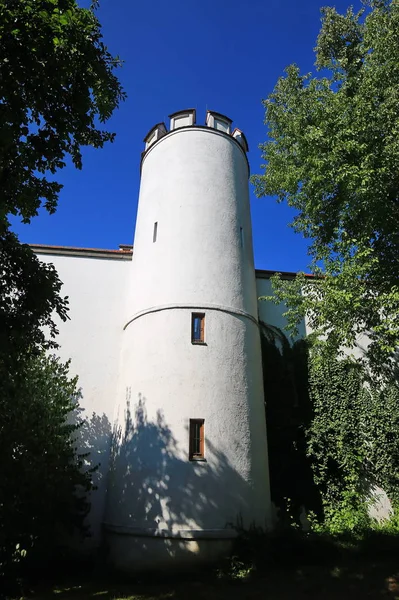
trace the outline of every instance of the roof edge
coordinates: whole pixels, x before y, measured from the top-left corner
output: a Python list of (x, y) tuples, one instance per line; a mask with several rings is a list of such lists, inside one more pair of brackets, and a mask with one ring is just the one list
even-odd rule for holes
[(111, 249), (89, 248), (63, 246), (39, 244), (28, 244), (29, 247), (37, 254), (72, 256), (77, 256), (97, 258), (103, 258), (121, 260), (131, 260), (133, 253), (133, 246), (121, 244), (119, 249)]
[[(293, 272), (278, 270), (271, 270), (255, 269), (255, 274), (257, 279), (269, 279), (273, 276), (277, 274), (281, 275), (283, 279), (293, 279), (297, 276), (299, 272)], [(315, 277), (313, 274), (304, 273), (305, 278), (314, 279)]]
[(233, 122), (233, 120), (228, 117), (228, 116), (216, 111), (211, 110), (207, 110), (206, 114), (206, 118), (210, 113), (213, 116), (219, 117), (229, 122), (230, 126)]
[(190, 113), (194, 115), (194, 125), (196, 122), (196, 109), (194, 108), (189, 108), (187, 109), (176, 111), (167, 116), (171, 119), (174, 117), (180, 114), (185, 114)]
[[(133, 245), (127, 244), (120, 244), (118, 249), (107, 249), (79, 247), (39, 244), (35, 244), (29, 243), (28, 245), (36, 254), (77, 256), (114, 259), (131, 260), (133, 255)], [(273, 275), (280, 274), (285, 279), (293, 279), (299, 274), (295, 272), (276, 270), (255, 269), (255, 275), (257, 279), (270, 279)], [(315, 275), (305, 273), (305, 278), (315, 279)]]

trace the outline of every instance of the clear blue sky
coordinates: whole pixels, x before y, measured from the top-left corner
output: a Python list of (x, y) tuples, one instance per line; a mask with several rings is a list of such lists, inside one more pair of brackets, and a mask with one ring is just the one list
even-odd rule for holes
[[(84, 153), (83, 171), (77, 171), (70, 165), (59, 174), (58, 180), (64, 184), (57, 213), (51, 217), (43, 212), (27, 226), (16, 223), (14, 227), (23, 242), (90, 247), (117, 248), (120, 243), (132, 243), (139, 187), (139, 165), (143, 137), (154, 124), (163, 120), (168, 124), (167, 115), (183, 108), (193, 107), (197, 108), (197, 123), (204, 122), (206, 108), (226, 114), (246, 133), (250, 148), (249, 159), (252, 173), (258, 173), (261, 162), (258, 144), (267, 138), (261, 99), (268, 96), (285, 67), (295, 61), (304, 73), (313, 70), (315, 40), (320, 27), (320, 7), (328, 3), (321, 0), (164, 0), (102, 0), (98, 15), (103, 27), (105, 41), (112, 53), (117, 54), (126, 62), (119, 73), (128, 97), (109, 122), (109, 128), (117, 133), (116, 141), (101, 150), (88, 149)], [(277, 204), (273, 198), (256, 198), (251, 189), (251, 198), (256, 268), (298, 271), (306, 269), (308, 263), (307, 242), (287, 226), (293, 214), (287, 206)], [(336, 0), (334, 4), (339, 11), (344, 12), (350, 1)], [(87, 6), (90, 0), (82, 0), (80, 4)], [(355, 9), (361, 3), (356, 0)]]

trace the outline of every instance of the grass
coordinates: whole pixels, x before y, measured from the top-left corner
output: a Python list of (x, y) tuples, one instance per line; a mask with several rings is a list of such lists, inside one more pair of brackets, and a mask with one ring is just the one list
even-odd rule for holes
[(307, 599), (340, 600), (353, 600), (366, 598), (370, 600), (399, 600), (399, 565), (396, 557), (390, 560), (354, 562), (353, 564), (337, 564), (329, 566), (304, 566), (300, 568), (271, 568), (265, 573), (251, 573), (246, 579), (236, 580), (225, 577), (220, 578), (217, 573), (191, 576), (183, 575), (161, 581), (146, 581), (124, 582), (94, 574), (89, 577), (80, 576), (63, 584), (53, 585), (43, 582), (37, 585), (33, 593), (17, 600), (106, 600), (262, 600), (303, 600)]
[(254, 534), (242, 537), (236, 549), (236, 556), (219, 565), (218, 569), (209, 569), (202, 572), (161, 575), (156, 573), (131, 580), (123, 580), (121, 576), (105, 572), (101, 565), (86, 566), (63, 563), (63, 568), (68, 574), (56, 572), (50, 568), (37, 580), (28, 593), (12, 600), (280, 600), (399, 600), (399, 536), (373, 532), (357, 541), (351, 536), (338, 539), (319, 535), (304, 536), (295, 532), (288, 535), (260, 536)]

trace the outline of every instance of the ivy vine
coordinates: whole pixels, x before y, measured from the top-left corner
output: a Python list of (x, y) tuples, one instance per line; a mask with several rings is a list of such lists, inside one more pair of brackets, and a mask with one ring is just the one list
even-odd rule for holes
[(278, 329), (262, 323), (262, 348), (272, 500), (278, 508), (282, 519), (288, 516), (299, 524), (303, 511), (315, 514), (319, 522), (333, 521), (338, 512), (343, 510), (361, 515), (363, 520), (367, 518), (366, 504), (373, 486), (379, 486), (386, 492), (394, 507), (399, 506), (399, 386), (396, 380), (382, 385), (377, 381), (370, 381), (363, 367), (352, 358), (342, 358), (315, 348), (307, 340), (300, 340), (291, 345), (285, 335)]

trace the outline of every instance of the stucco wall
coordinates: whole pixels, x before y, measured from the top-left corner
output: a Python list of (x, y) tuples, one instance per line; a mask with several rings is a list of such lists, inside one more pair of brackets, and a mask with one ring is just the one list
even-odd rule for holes
[[(136, 533), (187, 534), (199, 539), (203, 533), (223, 538), (221, 530), (241, 519), (243, 525), (269, 525), (271, 516), (258, 318), (258, 296), (267, 293), (268, 280), (255, 281), (248, 189), (248, 165), (242, 147), (231, 137), (206, 127), (174, 130), (152, 146), (144, 157), (133, 261), (78, 256), (44, 255), (40, 259), (54, 263), (70, 300), (70, 321), (60, 324), (60, 356), (64, 361), (72, 357), (71, 372), (79, 375), (83, 403), (89, 422), (81, 441), (92, 454), (92, 462), (101, 462), (90, 520), (97, 540), (104, 514), (106, 473), (111, 468), (105, 520), (110, 532), (122, 532), (126, 539)], [(205, 418), (205, 462), (189, 462), (189, 418)], [(191, 344), (191, 312), (205, 312), (205, 345)], [(282, 309), (261, 302), (260, 317), (280, 327)], [(112, 548), (120, 565), (127, 548), (143, 551), (149, 544), (114, 542)], [(113, 445), (109, 464), (111, 429), (114, 425)], [(153, 241), (154, 222), (157, 226), (157, 240)]]
[[(286, 311), (286, 307), (282, 304), (276, 305), (271, 302), (259, 299), (263, 296), (268, 296), (272, 295), (272, 288), (270, 279), (261, 277), (257, 277), (256, 284), (258, 303), (259, 319), (265, 323), (280, 329), (287, 335), (289, 335), (285, 329), (288, 320), (283, 316)], [(299, 325), (297, 339), (305, 337), (308, 333), (306, 329), (305, 322)]]
[[(183, 531), (195, 536), (205, 532), (214, 535), (241, 519), (246, 527), (253, 523), (263, 527), (270, 524), (270, 504), (259, 331), (257, 323), (257, 303), (248, 192), (248, 167), (244, 151), (233, 138), (211, 129), (198, 127), (173, 131), (152, 146), (144, 158), (131, 275), (131, 283), (122, 348), (116, 417), (118, 426), (114, 454), (112, 485), (108, 496), (107, 523), (111, 535), (111, 551), (117, 564), (124, 562), (128, 544), (122, 549), (116, 535), (132, 536), (131, 549), (136, 546), (135, 535), (151, 536), (166, 532), (172, 536)], [(190, 417), (205, 419), (205, 463), (188, 461)], [(191, 312), (205, 312), (205, 346), (191, 344)], [(153, 242), (154, 222), (158, 222), (157, 241)], [(130, 560), (143, 560), (142, 551)]]
[[(242, 149), (234, 139), (209, 128), (195, 128), (175, 130), (151, 147), (143, 161), (140, 195), (135, 236), (131, 278), (135, 283), (131, 294), (128, 318), (155, 305), (194, 304), (200, 302), (241, 309), (257, 318), (257, 313), (248, 189), (248, 166)], [(153, 244), (153, 225), (158, 222), (157, 241)], [(244, 250), (240, 243), (240, 226), (244, 232)]]
[(46, 255), (38, 253), (41, 261), (54, 264), (63, 283), (62, 294), (69, 297), (69, 319), (66, 323), (60, 322), (58, 341), (60, 348), (57, 352), (64, 362), (71, 358), (70, 375), (78, 375), (82, 394), (81, 405), (84, 409), (83, 415), (88, 419), (88, 424), (81, 431), (80, 441), (82, 450), (89, 450), (91, 454), (90, 459), (92, 464), (102, 463), (95, 477), (95, 482), (100, 488), (92, 494), (92, 507), (90, 519), (94, 542), (98, 541), (104, 510), (106, 476), (108, 469), (112, 417), (114, 411), (120, 348), (123, 328), (123, 316), (126, 297), (126, 286), (130, 261), (100, 259), (81, 256)]
[[(54, 263), (64, 285), (62, 293), (70, 297), (69, 321), (59, 324), (59, 356), (65, 361), (71, 358), (71, 375), (77, 374), (82, 392), (81, 404), (89, 421), (81, 433), (81, 449), (90, 451), (92, 464), (102, 463), (95, 478), (99, 489), (93, 493), (90, 520), (94, 543), (99, 542), (106, 501), (106, 484), (111, 483), (106, 522), (115, 531), (124, 531), (113, 543), (115, 561), (128, 566), (140, 555), (151, 564), (156, 550), (160, 562), (178, 553), (183, 563), (188, 554), (201, 552), (208, 559), (218, 553), (217, 544), (200, 539), (200, 531), (220, 537), (220, 530), (242, 518), (244, 526), (254, 522), (262, 526), (270, 515), (266, 439), (258, 328), (255, 322), (258, 309), (259, 319), (284, 331), (284, 306), (255, 299), (271, 293), (270, 279), (258, 277), (255, 284), (247, 186), (247, 167), (240, 148), (216, 132), (212, 144), (199, 129), (175, 144), (172, 136), (163, 140), (165, 154), (146, 156), (150, 170), (158, 173), (155, 183), (144, 166), (134, 261), (90, 257), (39, 254), (41, 261)], [(205, 418), (206, 462), (188, 461), (188, 427), (190, 418)], [(127, 542), (133, 531), (195, 536), (196, 541), (180, 540), (172, 551), (170, 539)], [(206, 313), (205, 346), (191, 345), (191, 312), (198, 310)], [(111, 431), (115, 420), (116, 430), (112, 478), (108, 483)], [(157, 242), (152, 243), (153, 222), (158, 221)], [(310, 330), (303, 322), (298, 337), (304, 337)], [(179, 186), (168, 185), (171, 171)], [(203, 145), (196, 162), (189, 157)], [(179, 171), (189, 173), (193, 189)], [(241, 244), (239, 227), (244, 229), (244, 248)], [(368, 344), (364, 336), (358, 343)]]
[[(262, 389), (257, 326), (248, 319), (218, 311), (206, 310), (206, 345), (192, 345), (191, 340), (191, 310), (175, 309), (143, 316), (127, 329), (121, 368), (122, 376), (119, 411), (120, 436), (107, 520), (111, 524), (135, 528), (176, 530), (183, 529), (222, 529), (242, 516), (247, 527), (253, 522), (265, 527), (267, 514), (267, 464), (266, 459), (263, 402), (256, 402)], [(189, 418), (205, 419), (205, 462), (189, 462)], [(156, 331), (161, 335), (149, 334)]]

